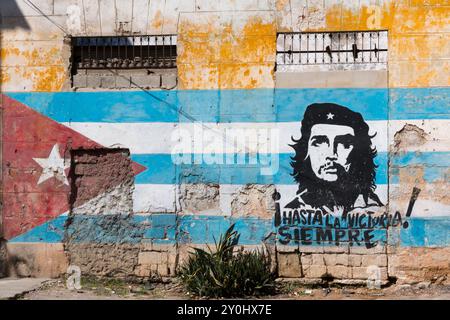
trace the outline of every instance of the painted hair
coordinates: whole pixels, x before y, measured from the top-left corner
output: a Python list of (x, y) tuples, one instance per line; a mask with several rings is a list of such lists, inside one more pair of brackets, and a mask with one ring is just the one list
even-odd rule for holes
[[(367, 205), (369, 199), (375, 201), (379, 206), (383, 205), (375, 193), (376, 166), (374, 160), (377, 155), (376, 147), (372, 147), (371, 139), (375, 136), (369, 136), (369, 127), (360, 114), (340, 105), (328, 103), (314, 104), (307, 107), (302, 121), (301, 138), (297, 140), (292, 138), (294, 144), (290, 145), (295, 151), (295, 156), (291, 157), (293, 170), (292, 176), (299, 185), (299, 193), (307, 189), (309, 204), (315, 207), (332, 204), (341, 205), (350, 210), (358, 196), (362, 195)], [(308, 152), (308, 145), (312, 126), (319, 123), (340, 125), (353, 127), (355, 134), (354, 147), (348, 158), (350, 169), (337, 182), (328, 182), (317, 178), (312, 170)]]

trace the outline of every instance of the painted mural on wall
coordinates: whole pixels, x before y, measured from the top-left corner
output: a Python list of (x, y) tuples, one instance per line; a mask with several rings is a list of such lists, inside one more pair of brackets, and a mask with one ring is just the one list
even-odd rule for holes
[[(449, 158), (447, 152), (413, 152), (389, 153), (388, 120), (388, 97), (386, 89), (335, 89), (272, 89), (253, 91), (220, 91), (220, 101), (227, 101), (222, 107), (217, 99), (217, 113), (201, 112), (210, 93), (201, 91), (185, 92), (155, 92), (157, 99), (143, 92), (106, 92), (10, 93), (4, 96), (4, 170), (7, 189), (4, 195), (4, 225), (8, 242), (63, 242), (64, 227), (69, 207), (67, 199), (70, 187), (63, 181), (69, 170), (62, 165), (61, 158), (69, 159), (70, 149), (97, 148), (120, 145), (129, 148), (135, 171), (133, 202), (133, 216), (146, 232), (143, 238), (164, 243), (210, 243), (232, 223), (236, 222), (242, 244), (257, 245), (275, 232), (277, 243), (292, 245), (351, 245), (369, 247), (392, 240), (403, 246), (447, 246), (445, 209), (429, 209), (428, 192), (420, 182), (399, 183), (397, 169), (405, 171), (418, 164), (423, 167), (424, 182), (429, 183), (441, 178)], [(195, 132), (187, 142), (204, 142), (205, 146), (220, 146), (224, 139), (222, 134), (237, 133), (251, 134), (259, 140), (244, 139), (253, 157), (242, 148), (233, 149), (233, 153), (224, 153), (236, 161), (211, 163), (205, 159), (229, 159), (214, 148), (203, 148), (200, 153), (202, 162), (178, 165), (172, 161), (171, 136), (181, 128)], [(187, 105), (198, 120), (206, 123), (204, 133), (214, 132), (220, 139), (197, 139), (193, 123), (180, 119), (177, 112), (156, 100), (168, 99), (166, 95), (179, 107)], [(176, 207), (178, 185), (189, 191), (184, 195), (200, 206), (193, 207), (194, 215)], [(417, 91), (402, 92), (427, 102), (429, 94), (443, 94), (438, 90)], [(130, 100), (142, 101), (120, 119), (116, 107), (125, 105)], [(406, 203), (416, 183), (424, 191), (416, 205)], [(405, 193), (401, 204), (386, 206), (393, 189)], [(307, 106), (316, 101), (330, 101), (341, 106), (319, 105)], [(278, 192), (275, 205), (268, 199), (275, 188)], [(41, 160), (56, 161), (48, 171)], [(198, 155), (193, 147), (186, 155), (192, 160)], [(95, 198), (110, 194), (100, 190), (90, 195)], [(17, 129), (28, 123), (36, 124), (18, 133)], [(399, 126), (408, 121), (400, 118), (393, 123)], [(266, 141), (273, 142), (274, 147), (266, 148)], [(270, 174), (262, 174), (264, 168), (270, 168)], [(413, 194), (413, 200), (417, 198), (418, 188)], [(398, 238), (392, 236), (387, 232), (394, 231)], [(93, 112), (92, 105), (100, 106)]]
[[(368, 125), (361, 114), (341, 105), (330, 103), (318, 103), (307, 106), (301, 124), (301, 137), (290, 146), (296, 151), (292, 158), (293, 178), (298, 184), (298, 189), (294, 198), (290, 200), (281, 209), (280, 202), (282, 195), (277, 192), (273, 197), (277, 201), (276, 208), (275, 225), (278, 229), (278, 238), (281, 244), (298, 243), (303, 245), (324, 244), (334, 244), (365, 245), (368, 249), (385, 240), (388, 227), (408, 226), (406, 221), (403, 225), (401, 213), (388, 214), (384, 204), (376, 193), (376, 174), (377, 166), (374, 161), (377, 156), (377, 151), (371, 140), (376, 134), (370, 135)], [(414, 200), (408, 209), (410, 215), (415, 200), (420, 190), (416, 189), (413, 194)]]

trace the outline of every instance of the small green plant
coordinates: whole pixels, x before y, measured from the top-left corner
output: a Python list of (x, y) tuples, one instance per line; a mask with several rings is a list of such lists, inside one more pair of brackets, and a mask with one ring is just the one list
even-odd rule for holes
[(271, 270), (271, 260), (268, 251), (261, 250), (246, 252), (242, 250), (234, 252), (239, 240), (239, 234), (234, 229), (234, 223), (228, 229), (215, 244), (215, 251), (208, 247), (208, 251), (197, 248), (190, 255), (188, 259), (179, 269), (178, 274), (187, 291), (198, 296), (213, 297), (236, 297), (273, 294), (275, 289), (275, 275)]
[(81, 276), (81, 283), (82, 289), (92, 290), (94, 292), (99, 295), (109, 295), (116, 294), (120, 296), (124, 296), (130, 293), (129, 287), (128, 283), (121, 279), (113, 278), (105, 278), (93, 276)]

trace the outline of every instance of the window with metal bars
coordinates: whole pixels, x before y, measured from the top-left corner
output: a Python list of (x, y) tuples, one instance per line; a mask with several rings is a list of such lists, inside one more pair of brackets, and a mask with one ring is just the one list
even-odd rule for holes
[(76, 88), (109, 88), (113, 89), (134, 87), (155, 88), (172, 88), (176, 86), (177, 48), (177, 35), (147, 35), (143, 36), (111, 36), (89, 37), (72, 37), (72, 85)]
[(77, 69), (103, 69), (107, 68), (120, 69), (149, 68), (176, 68), (177, 46), (177, 35), (162, 35), (160, 36), (126, 36), (104, 37), (77, 37), (73, 38), (72, 65)]
[(305, 65), (368, 64), (385, 64), (387, 61), (387, 54), (388, 48), (387, 39), (387, 31), (355, 31), (351, 32), (288, 32), (278, 33), (277, 40), (277, 66), (296, 65)]

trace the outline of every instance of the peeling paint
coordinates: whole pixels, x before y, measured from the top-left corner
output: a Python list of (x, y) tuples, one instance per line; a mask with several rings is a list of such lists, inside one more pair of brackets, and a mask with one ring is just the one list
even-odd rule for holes
[(271, 218), (275, 212), (275, 203), (272, 196), (275, 192), (275, 185), (246, 185), (241, 188), (234, 194), (231, 203), (231, 212), (232, 216), (248, 216), (264, 218)]
[(413, 186), (416, 186), (422, 189), (420, 196), (420, 200), (432, 201), (442, 205), (450, 205), (450, 196), (448, 192), (448, 188), (450, 173), (450, 169), (444, 169), (443, 176), (439, 179), (432, 182), (434, 183), (427, 183), (424, 178), (425, 166), (405, 166), (407, 167), (393, 168), (391, 171), (393, 176), (398, 176), (399, 186), (393, 190), (391, 196), (392, 200), (392, 204), (398, 205), (400, 203), (407, 203)]
[(180, 188), (180, 197), (181, 211), (188, 214), (191, 213), (199, 214), (201, 213), (205, 214), (206, 213), (216, 214), (220, 213), (219, 184), (182, 184)]
[(414, 145), (418, 146), (423, 145), (427, 142), (427, 135), (425, 131), (414, 125), (409, 124), (405, 124), (403, 128), (395, 134), (394, 139), (394, 143), (393, 152), (396, 153), (403, 151), (407, 151), (407, 149), (410, 145)]

